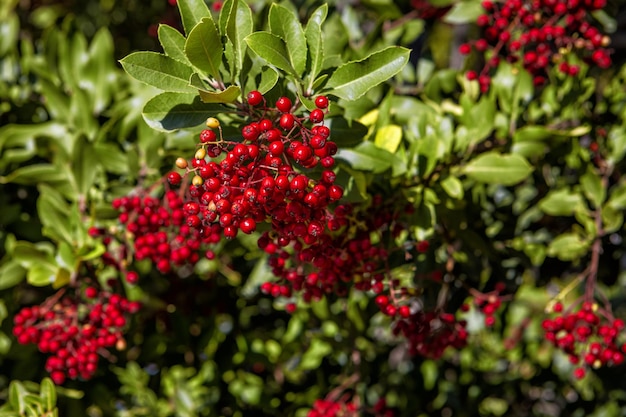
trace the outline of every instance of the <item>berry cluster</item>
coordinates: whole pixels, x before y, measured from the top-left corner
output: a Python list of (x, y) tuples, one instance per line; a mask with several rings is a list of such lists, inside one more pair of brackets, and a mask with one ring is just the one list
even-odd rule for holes
[(122, 331), (126, 324), (128, 315), (138, 311), (139, 303), (130, 302), (122, 296), (108, 292), (99, 292), (95, 287), (87, 287), (82, 296), (76, 298), (64, 297), (61, 291), (41, 305), (23, 308), (14, 318), (13, 333), (20, 344), (35, 344), (41, 353), (49, 353), (45, 368), (57, 385), (63, 384), (66, 378), (75, 379), (79, 377), (86, 380), (92, 377), (97, 369), (99, 357), (109, 355), (106, 349), (114, 346), (119, 349), (125, 348), (125, 342)]
[[(193, 209), (184, 204), (179, 194), (169, 189), (162, 198), (156, 198), (143, 189), (138, 189), (134, 195), (115, 199), (112, 204), (114, 208), (120, 211), (118, 218), (125, 232), (115, 240), (107, 236), (104, 241), (108, 246), (108, 251), (104, 257), (105, 261), (116, 266), (124, 272), (126, 281), (133, 285), (140, 279), (136, 271), (126, 271), (126, 266), (131, 260), (139, 261), (149, 259), (161, 273), (168, 273), (174, 269), (186, 266), (193, 266), (200, 258), (200, 253), (207, 245), (219, 242), (220, 236), (218, 228), (205, 228), (201, 230), (186, 224), (189, 211)], [(92, 235), (104, 234), (103, 230), (96, 229)], [(212, 252), (208, 251), (207, 256), (211, 256)]]
[(324, 399), (317, 399), (314, 403), (312, 409), (307, 413), (307, 417), (342, 417), (359, 416), (358, 407), (352, 402), (333, 401)]
[[(328, 104), (327, 97), (319, 96), (315, 102), (317, 106), (307, 117), (298, 117), (292, 111), (294, 106), (289, 98), (281, 97), (273, 108), (266, 107), (264, 98), (259, 92), (255, 91), (248, 94), (248, 110), (254, 121), (244, 126), (241, 131), (242, 142), (223, 140), (220, 123), (214, 118), (207, 119), (207, 128), (200, 133), (198, 148), (190, 162), (182, 158), (177, 161), (178, 168), (186, 170), (184, 176), (192, 176), (191, 184), (185, 194), (183, 209), (186, 225), (202, 233), (209, 229), (217, 230), (227, 238), (232, 239), (241, 231), (246, 234), (254, 232), (260, 222), (270, 222), (273, 234), (285, 245), (298, 237), (307, 244), (317, 243), (324, 234), (325, 224), (329, 204), (337, 201), (343, 196), (343, 189), (334, 183), (336, 175), (330, 169), (334, 164), (335, 144), (329, 140), (330, 129), (322, 124)], [(305, 169), (311, 169), (319, 165), (323, 169), (317, 180), (301, 172)], [(171, 185), (183, 184), (183, 176), (175, 171), (167, 175)]]
[(398, 335), (402, 334), (409, 342), (409, 354), (422, 356), (436, 359), (442, 356), (445, 350), (449, 347), (459, 349), (467, 345), (468, 332), (465, 328), (467, 322), (457, 320), (454, 314), (438, 311), (416, 311), (411, 313), (408, 317), (403, 317), (395, 323), (393, 330), (394, 334)]
[[(495, 314), (502, 304), (503, 298), (502, 293), (505, 289), (505, 284), (500, 282), (496, 284), (494, 291), (484, 293), (472, 290), (471, 293), (473, 297), (473, 304), (484, 314), (485, 318), (484, 320), (485, 326), (490, 327), (494, 326), (496, 322)], [(465, 304), (460, 308), (464, 311), (469, 311), (469, 305)]]
[(378, 295), (384, 291), (385, 264), (388, 254), (386, 249), (380, 244), (383, 230), (389, 226), (392, 210), (387, 211), (380, 203), (381, 198), (377, 197), (369, 210), (365, 209), (356, 211), (353, 205), (339, 205), (326, 217), (326, 227), (317, 241), (309, 244), (301, 239), (286, 242), (278, 236), (273, 239), (270, 233), (265, 233), (259, 240), (259, 247), (269, 254), (273, 274), (281, 279), (276, 283), (265, 282), (260, 290), (274, 296), (288, 296), (294, 291), (301, 292), (305, 301), (317, 300), (328, 294), (345, 296), (350, 286), (363, 291), (372, 291)]
[(604, 69), (611, 65), (610, 51), (606, 48), (611, 41), (591, 21), (590, 12), (601, 9), (606, 5), (606, 0), (536, 0), (532, 1), (514, 0), (507, 0), (501, 3), (485, 0), (481, 4), (486, 13), (478, 17), (477, 24), (483, 28), (484, 37), (470, 43), (461, 44), (459, 51), (463, 54), (469, 54), (472, 50), (489, 55), (480, 73), (472, 70), (467, 72), (466, 77), (471, 80), (477, 79), (483, 92), (487, 91), (491, 82), (490, 74), (502, 59), (511, 62), (521, 62), (523, 67), (532, 74), (535, 85), (543, 85), (546, 81), (551, 66), (557, 66), (559, 71), (570, 76), (578, 75), (579, 69), (567, 55), (574, 54), (586, 61)]
[(624, 362), (626, 350), (626, 343), (620, 345), (618, 339), (625, 326), (623, 320), (614, 318), (600, 309), (596, 304), (589, 302), (584, 302), (578, 311), (564, 311), (561, 303), (556, 303), (553, 309), (555, 317), (544, 320), (542, 324), (547, 340), (568, 355), (571, 363), (578, 366), (574, 371), (574, 375), (577, 379), (581, 379), (585, 376), (587, 367), (616, 366)]

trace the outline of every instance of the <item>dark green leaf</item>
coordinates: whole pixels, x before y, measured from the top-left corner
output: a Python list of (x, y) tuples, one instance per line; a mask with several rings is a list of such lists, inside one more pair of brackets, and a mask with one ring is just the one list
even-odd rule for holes
[(190, 77), (193, 73), (193, 69), (185, 64), (170, 57), (165, 55), (153, 52), (135, 52), (122, 59), (120, 62), (127, 73), (134, 78), (147, 84), (158, 88), (164, 91), (179, 92), (191, 92), (194, 90), (188, 85)]
[(285, 41), (286, 48), (291, 66), (295, 71), (297, 75), (301, 75), (305, 69), (307, 57), (307, 41), (304, 32), (297, 16), (290, 10), (276, 3), (272, 3), (270, 8), (268, 20), (271, 33), (278, 36)]
[(66, 172), (51, 164), (42, 163), (25, 166), (14, 171), (8, 175), (0, 178), (0, 184), (5, 183), (11, 183), (31, 185), (43, 182), (48, 183), (55, 183), (64, 182), (68, 180)]
[(328, 10), (328, 4), (324, 4), (317, 8), (309, 18), (305, 30), (305, 35), (308, 47), (309, 63), (309, 75), (310, 79), (309, 84), (309, 89), (311, 89), (316, 78), (322, 69), (324, 58), (324, 50), (322, 32), (322, 25), (326, 18)]
[(327, 83), (326, 87), (330, 89), (329, 93), (347, 100), (356, 100), (372, 88), (384, 82), (402, 70), (408, 60), (410, 50), (400, 47), (392, 46), (370, 55), (362, 60), (350, 62), (341, 66), (332, 74)]
[(220, 36), (214, 22), (211, 18), (203, 18), (201, 22), (195, 26), (189, 34), (185, 44), (185, 54), (190, 62), (201, 71), (217, 80), (221, 80), (219, 69), (221, 64), (223, 53), (224, 51)]
[(167, 93), (162, 93), (151, 99), (145, 106), (143, 110), (143, 116), (147, 123), (154, 129), (168, 131), (197, 126), (201, 124), (211, 115), (224, 109), (220, 106), (215, 104), (209, 104), (203, 103), (197, 94)]
[(76, 141), (74, 146), (72, 170), (78, 193), (83, 196), (86, 196), (93, 184), (98, 171), (99, 157), (92, 143), (85, 137), (81, 135)]
[(285, 42), (279, 37), (268, 32), (255, 32), (246, 37), (245, 40), (248, 45), (258, 56), (266, 61), (270, 64), (284, 71), (297, 76), (297, 74), (290, 61)]
[[(236, 69), (233, 74), (236, 78), (243, 68), (243, 62), (246, 55), (247, 44), (245, 42), (245, 38), (252, 33), (254, 27), (253, 22), (252, 12), (248, 4), (244, 1), (236, 0), (227, 16), (226, 29), (225, 31), (228, 38), (233, 45), (235, 61), (234, 64)], [(223, 17), (220, 14), (220, 19)]]

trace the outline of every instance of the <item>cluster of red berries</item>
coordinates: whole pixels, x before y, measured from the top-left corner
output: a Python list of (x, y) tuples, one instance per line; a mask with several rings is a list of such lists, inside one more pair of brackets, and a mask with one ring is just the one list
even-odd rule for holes
[(14, 316), (13, 333), (20, 344), (36, 344), (40, 352), (49, 354), (45, 367), (55, 384), (60, 385), (68, 378), (72, 379), (81, 378), (86, 380), (92, 377), (97, 369), (99, 357), (108, 354), (107, 348), (115, 347), (120, 350), (125, 348), (125, 342), (122, 331), (126, 324), (128, 315), (136, 313), (140, 307), (138, 303), (129, 301), (120, 295), (104, 291), (100, 292), (95, 287), (87, 287), (82, 296), (74, 298), (68, 297), (61, 292), (40, 305), (24, 308)]
[[(179, 194), (171, 190), (165, 192), (162, 198), (153, 197), (147, 190), (140, 189), (133, 195), (115, 199), (111, 205), (120, 212), (118, 219), (124, 231), (116, 240), (107, 235), (103, 241), (108, 245), (108, 251), (103, 258), (106, 262), (115, 266), (124, 272), (126, 281), (132, 284), (138, 283), (139, 275), (134, 271), (127, 271), (125, 266), (132, 261), (150, 260), (162, 274), (168, 273), (177, 268), (196, 265), (207, 245), (220, 242), (220, 229), (208, 227), (200, 230), (185, 223), (188, 217), (189, 207), (185, 205)], [(91, 234), (95, 236), (105, 234), (103, 229), (92, 229)], [(211, 258), (212, 252), (207, 250), (207, 256)]]
[(578, 366), (574, 371), (574, 378), (581, 379), (585, 376), (587, 367), (598, 368), (602, 366), (620, 365), (624, 362), (626, 350), (626, 343), (620, 344), (618, 340), (625, 326), (624, 321), (620, 319), (616, 319), (602, 311), (596, 304), (589, 302), (583, 302), (579, 310), (563, 311), (562, 303), (556, 303), (553, 309), (555, 317), (544, 320), (542, 324), (547, 340), (568, 355), (571, 363)]
[[(476, 291), (472, 291), (473, 301), (474, 305), (482, 312), (485, 317), (484, 320), (485, 326), (490, 327), (494, 326), (496, 322), (495, 314), (502, 305), (503, 298), (502, 293), (505, 289), (505, 283), (500, 282), (495, 285), (495, 289), (492, 291), (487, 293), (483, 293)], [(461, 305), (461, 310), (465, 312), (470, 308), (468, 304)]]
[[(176, 167), (186, 170), (184, 176), (192, 176), (191, 184), (185, 193), (183, 208), (186, 225), (205, 234), (207, 229), (218, 230), (227, 238), (232, 239), (241, 231), (246, 234), (254, 232), (260, 222), (270, 222), (273, 233), (278, 236), (285, 245), (295, 238), (300, 238), (307, 244), (318, 242), (324, 233), (328, 206), (342, 198), (343, 189), (334, 183), (336, 176), (332, 169), (337, 146), (329, 140), (330, 129), (323, 125), (328, 99), (322, 95), (315, 100), (317, 107), (306, 117), (298, 117), (292, 112), (294, 106), (288, 97), (280, 97), (273, 108), (265, 106), (265, 98), (257, 91), (252, 91), (247, 98), (249, 114), (255, 121), (244, 126), (241, 131), (242, 142), (223, 140), (219, 121), (213, 118), (207, 119), (207, 128), (200, 133), (198, 148), (190, 162), (182, 158), (177, 159)], [(168, 175), (169, 184), (187, 186), (179, 172), (175, 171)], [(311, 169), (319, 165), (323, 168), (317, 180), (303, 173), (303, 169)]]
[(407, 317), (403, 317), (394, 324), (393, 331), (395, 335), (403, 335), (409, 343), (409, 354), (432, 358), (436, 359), (441, 357), (446, 349), (450, 347), (457, 349), (463, 348), (467, 343), (468, 333), (466, 329), (466, 321), (457, 319), (454, 314), (448, 313), (441, 311), (425, 311), (419, 310), (412, 313)]
[(570, 76), (578, 75), (579, 67), (568, 59), (568, 54), (573, 54), (601, 68), (607, 68), (611, 65), (610, 51), (606, 48), (611, 41), (591, 21), (590, 12), (601, 9), (606, 6), (606, 0), (507, 0), (501, 3), (485, 0), (481, 3), (486, 13), (478, 17), (477, 24), (483, 28), (484, 37), (470, 43), (461, 44), (459, 51), (463, 54), (469, 54), (472, 50), (489, 55), (483, 68), (479, 73), (472, 70), (467, 72), (466, 77), (471, 80), (478, 80), (482, 92), (487, 92), (491, 81), (490, 73), (503, 59), (511, 63), (521, 61), (522, 65), (533, 77), (534, 85), (543, 85), (546, 81), (551, 66), (558, 66), (559, 71)]
[(307, 417), (355, 417), (359, 415), (357, 406), (352, 402), (333, 401), (324, 399), (317, 399), (314, 403), (312, 409), (307, 413)]
[(295, 240), (282, 239), (280, 235), (264, 234), (259, 240), (259, 247), (270, 255), (269, 263), (275, 276), (280, 278), (278, 282), (267, 282), (262, 285), (261, 290), (265, 293), (275, 296), (291, 296), (292, 290), (302, 294), (304, 301), (318, 300), (329, 294), (346, 296), (350, 287), (365, 291), (372, 291), (376, 294), (382, 293), (385, 287), (385, 262), (388, 256), (387, 250), (380, 244), (383, 229), (389, 226), (392, 210), (386, 211), (381, 202), (382, 198), (377, 196), (369, 209), (355, 210), (355, 206), (347, 204), (336, 206), (333, 212), (327, 214), (325, 228), (317, 241), (309, 243), (295, 236)]

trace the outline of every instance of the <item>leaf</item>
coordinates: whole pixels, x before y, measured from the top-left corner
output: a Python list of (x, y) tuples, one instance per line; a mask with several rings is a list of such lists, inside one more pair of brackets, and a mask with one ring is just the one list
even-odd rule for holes
[[(248, 4), (244, 1), (237, 0), (232, 2), (234, 4), (228, 14), (225, 33), (232, 44), (234, 49), (235, 64), (236, 70), (233, 75), (236, 78), (243, 68), (243, 63), (246, 53), (247, 45), (245, 42), (245, 38), (252, 33), (254, 27), (253, 22), (252, 12)], [(220, 14), (220, 19), (223, 17)]]
[(583, 191), (585, 195), (593, 205), (595, 207), (600, 207), (605, 200), (606, 196), (606, 189), (603, 185), (600, 176), (590, 170), (580, 177), (580, 183)]
[(568, 216), (573, 215), (577, 207), (582, 204), (582, 197), (579, 193), (574, 193), (568, 188), (563, 188), (565, 189), (551, 190), (538, 204), (539, 208), (545, 213), (552, 216)]
[(30, 185), (43, 182), (50, 183), (55, 183), (64, 182), (68, 180), (66, 172), (51, 164), (43, 163), (39, 164), (35, 164), (22, 167), (12, 172), (8, 175), (4, 177), (0, 177), (0, 184), (7, 183), (12, 183)]
[(324, 341), (319, 339), (313, 339), (310, 346), (307, 350), (302, 356), (302, 360), (300, 364), (300, 368), (305, 370), (309, 370), (318, 368), (321, 364), (323, 359), (333, 351), (331, 345)]
[(20, 415), (24, 414), (26, 405), (23, 397), (28, 393), (24, 387), (20, 382), (16, 381), (12, 381), (9, 386), (9, 403), (15, 411), (17, 411)]
[(154, 129), (164, 131), (170, 131), (178, 129), (197, 126), (205, 122), (206, 118), (211, 114), (224, 110), (221, 106), (214, 104), (209, 104), (203, 103), (197, 94), (192, 94), (172, 93), (166, 92), (158, 95), (149, 100), (144, 107), (142, 114), (147, 124)]
[(22, 282), (26, 275), (26, 270), (17, 262), (11, 260), (1, 265), (0, 266), (0, 291), (5, 289), (10, 288)]
[(190, 32), (203, 18), (207, 17), (211, 18), (210, 12), (204, 0), (179, 0), (177, 2), (185, 33), (189, 34)]
[(169, 57), (186, 64), (188, 61), (184, 52), (185, 38), (179, 31), (172, 27), (165, 24), (160, 24), (158, 30), (158, 38), (163, 48), (165, 54)]
[(43, 232), (45, 235), (56, 241), (64, 241), (71, 245), (74, 245), (74, 238), (71, 231), (70, 220), (70, 216), (72, 209), (77, 209), (73, 205), (72, 207), (55, 194), (55, 190), (50, 188), (46, 189), (41, 188), (40, 191), (40, 196), (37, 202), (37, 211), (44, 227)]
[(297, 75), (301, 75), (305, 71), (307, 56), (307, 42), (304, 31), (297, 17), (292, 11), (277, 3), (272, 3), (269, 12), (268, 20), (271, 33), (278, 36), (285, 41), (287, 52), (291, 66), (295, 71)]
[(390, 124), (382, 127), (376, 132), (375, 141), (376, 146), (387, 151), (391, 153), (395, 153), (402, 140), (402, 128), (397, 125)]
[(203, 18), (201, 22), (195, 26), (189, 34), (185, 44), (185, 53), (190, 63), (203, 72), (217, 80), (222, 80), (219, 71), (224, 50), (220, 36), (214, 22), (211, 18)]
[(570, 261), (581, 258), (586, 255), (589, 247), (589, 243), (576, 234), (572, 233), (563, 233), (555, 238), (548, 246), (547, 251), (548, 256), (552, 257), (556, 257), (564, 261)]
[(230, 85), (226, 90), (213, 92), (212, 91), (198, 90), (201, 100), (205, 103), (234, 103), (238, 99), (241, 94), (241, 90), (238, 86), (234, 85)]
[(553, 132), (545, 126), (539, 126), (529, 125), (517, 129), (513, 135), (513, 142), (526, 141), (542, 141), (550, 138), (554, 136), (554, 132)]
[(188, 84), (189, 79), (193, 73), (193, 69), (185, 64), (168, 56), (154, 52), (135, 52), (123, 58), (120, 62), (127, 73), (134, 78), (140, 81), (165, 91), (178, 92), (192, 92), (193, 90)]
[(258, 56), (266, 61), (270, 64), (284, 71), (297, 76), (295, 69), (292, 67), (285, 42), (279, 37), (268, 32), (256, 32), (247, 36), (245, 40), (248, 45)]
[(462, 170), (468, 177), (479, 182), (492, 184), (511, 185), (517, 184), (527, 178), (533, 170), (533, 169), (525, 158), (519, 155), (513, 154), (507, 154), (503, 155), (493, 151), (480, 155), (469, 162)]
[(82, 135), (75, 141), (72, 162), (72, 170), (78, 193), (83, 196), (86, 196), (93, 184), (98, 170), (99, 160), (98, 155), (92, 143), (88, 141), (86, 137)]
[(312, 13), (305, 28), (305, 36), (308, 47), (309, 63), (309, 76), (310, 78), (309, 85), (310, 90), (314, 81), (323, 68), (324, 56), (324, 49), (322, 31), (322, 25), (326, 18), (328, 11), (328, 4), (323, 4)]
[(450, 197), (458, 200), (463, 199), (464, 194), (464, 190), (462, 182), (456, 177), (452, 176), (449, 176), (444, 179), (440, 183), (443, 189)]
[(454, 24), (472, 23), (482, 14), (485, 12), (480, 2), (480, 1), (471, 0), (467, 1), (461, 1), (456, 3), (452, 6), (451, 10), (446, 13), (443, 19), (444, 22)]
[[(337, 159), (342, 159), (350, 164), (352, 168), (364, 171), (370, 171), (374, 173), (381, 173), (397, 165), (402, 165), (402, 161), (387, 151), (377, 147), (373, 142), (364, 142), (353, 149), (340, 149), (336, 156)], [(394, 170), (402, 171), (401, 167)]]
[(330, 93), (346, 100), (355, 100), (362, 96), (372, 88), (384, 82), (402, 70), (408, 60), (410, 51), (402, 47), (392, 46), (370, 55), (362, 60), (349, 62), (341, 66), (334, 71), (327, 83), (326, 87), (331, 89)]

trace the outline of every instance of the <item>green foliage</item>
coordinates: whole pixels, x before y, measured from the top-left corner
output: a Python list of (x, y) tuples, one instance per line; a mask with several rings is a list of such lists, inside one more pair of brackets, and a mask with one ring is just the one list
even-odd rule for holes
[[(532, 77), (514, 64), (501, 63), (486, 94), (454, 68), (443, 67), (437, 55), (449, 50), (450, 39), (440, 36), (441, 23), (407, 18), (408, 4), (387, 1), (343, 2), (279, 2), (226, 0), (219, 11), (203, 0), (178, 0), (181, 31), (172, 20), (157, 26), (158, 46), (135, 48), (147, 35), (124, 38), (103, 15), (86, 37), (82, 30), (93, 17), (65, 5), (42, 7), (29, 19), (15, 0), (0, 4), (0, 216), (0, 368), (0, 416), (112, 415), (137, 416), (305, 415), (316, 399), (343, 393), (360, 398), (369, 411), (381, 398), (400, 415), (618, 415), (625, 410), (620, 368), (590, 370), (588, 379), (572, 381), (569, 359), (546, 342), (540, 322), (558, 301), (575, 305), (586, 290), (583, 276), (596, 265), (595, 300), (612, 304), (615, 317), (626, 317), (623, 306), (624, 212), (626, 208), (626, 183), (622, 175), (626, 150), (626, 65), (596, 73), (582, 61), (577, 77), (565, 77), (554, 69), (545, 87), (534, 87)], [(105, 264), (106, 245), (89, 234), (90, 226), (119, 231), (111, 200), (146, 189), (156, 196), (164, 190), (162, 179), (179, 155), (195, 151), (196, 138), (208, 116), (219, 117), (223, 137), (239, 141), (247, 92), (258, 89), (269, 103), (287, 95), (305, 115), (315, 108), (314, 97), (325, 94), (332, 100), (325, 121), (338, 148), (335, 171), (345, 199), (365, 212), (376, 210), (376, 195), (408, 221), (406, 229), (371, 235), (391, 247), (386, 266), (399, 285), (413, 288), (414, 309), (454, 312), (477, 293), (489, 294), (498, 282), (506, 285), (506, 306), (497, 311), (498, 323), (489, 329), (476, 305), (460, 317), (468, 321), (469, 346), (447, 350), (440, 360), (411, 356), (393, 332), (390, 319), (373, 303), (374, 294), (351, 289), (345, 297), (330, 296), (308, 304), (298, 297), (272, 300), (259, 294), (259, 285), (273, 277), (254, 235), (218, 243), (213, 260), (203, 259), (196, 267), (163, 276), (146, 260), (131, 266), (141, 274), (141, 285), (119, 287), (145, 305), (128, 326), (123, 346), (100, 362), (100, 372), (93, 381), (71, 381), (62, 389), (45, 377), (43, 355), (19, 344), (11, 334), (14, 316), (22, 306), (39, 304), (58, 290), (117, 280), (122, 273)], [(446, 24), (470, 23), (483, 11), (478, 1), (447, 2)], [(139, 15), (135, 2), (86, 2), (92, 5)], [(165, 12), (164, 1), (146, 14)], [(298, 305), (293, 315), (284, 312), (291, 301)], [(428, 250), (413, 249), (427, 239)]]

